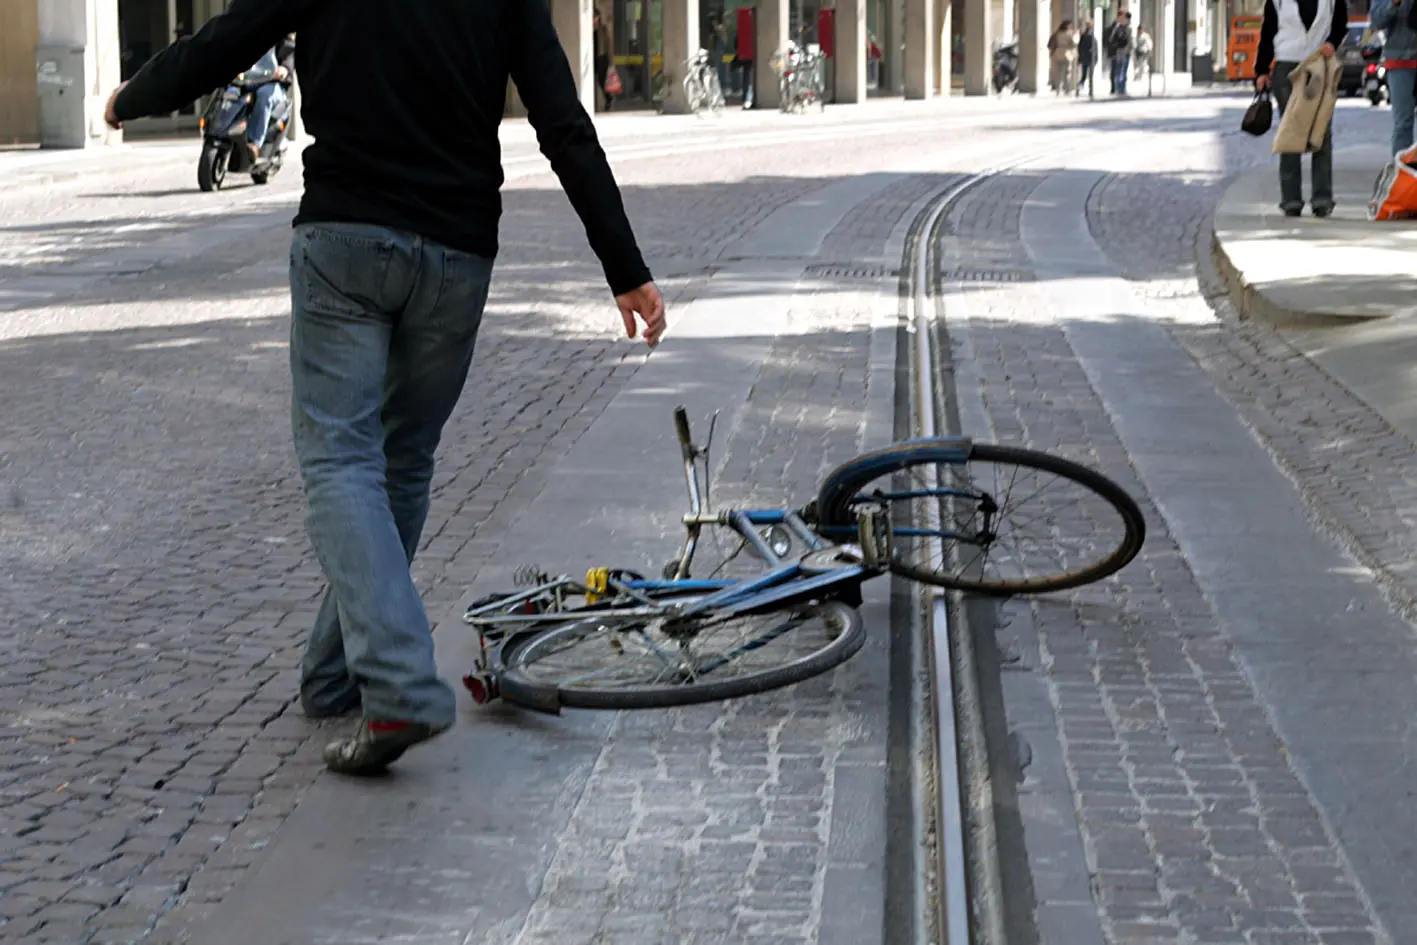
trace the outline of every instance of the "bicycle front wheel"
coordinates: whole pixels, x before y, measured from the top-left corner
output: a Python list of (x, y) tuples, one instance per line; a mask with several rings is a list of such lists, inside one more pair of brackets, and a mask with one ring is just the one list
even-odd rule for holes
[(541, 709), (551, 705), (590, 709), (631, 709), (671, 707), (718, 701), (770, 691), (809, 679), (838, 666), (861, 649), (866, 636), (858, 611), (837, 601), (797, 605), (772, 612), (747, 615), (707, 614), (690, 618), (659, 617), (587, 618), (508, 642), (502, 653), (501, 693), (505, 701)]
[(975, 443), (966, 451), (961, 442), (939, 440), (900, 444), (847, 462), (824, 479), (817, 501), (819, 525), (825, 537), (854, 535), (857, 506), (874, 502), (889, 508), (893, 549), (891, 571), (926, 584), (994, 595), (1041, 593), (1069, 589), (1092, 583), (1121, 570), (1140, 552), (1146, 527), (1138, 505), (1121, 487), (1093, 469), (1045, 452)]

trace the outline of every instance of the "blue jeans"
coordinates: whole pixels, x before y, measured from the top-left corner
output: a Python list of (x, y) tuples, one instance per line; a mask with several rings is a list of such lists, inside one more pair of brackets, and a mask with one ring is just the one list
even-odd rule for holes
[(322, 714), (346, 710), (362, 699), (364, 718), (446, 725), (455, 720), (455, 693), (436, 673), (431, 625), (409, 570), (428, 512), (435, 449), (465, 383), (490, 285), (492, 260), (437, 245), (421, 237), (368, 224), (303, 224), (295, 229), (291, 253), (292, 322), (290, 348), (293, 436), (308, 503), (307, 529), (330, 586), (311, 633), (301, 668), (301, 701), (307, 712)]
[(1112, 81), (1114, 94), (1127, 94), (1127, 82), (1131, 61), (1130, 51), (1124, 51), (1117, 54), (1111, 61)]
[(1391, 143), (1391, 148), (1394, 155), (1408, 148), (1413, 144), (1414, 134), (1414, 110), (1417, 106), (1417, 101), (1414, 97), (1414, 80), (1417, 80), (1417, 70), (1406, 69), (1387, 70), (1386, 78), (1392, 110), (1393, 121)]
[(278, 82), (269, 82), (258, 88), (252, 113), (247, 126), (247, 137), (249, 142), (257, 148), (263, 147), (273, 111), (283, 106), (287, 98), (283, 86)]
[[(1332, 178), (1332, 128), (1330, 124), (1320, 149), (1311, 152), (1312, 208), (1320, 213), (1331, 211), (1334, 205)], [(1287, 212), (1300, 212), (1304, 205), (1302, 186), (1302, 155), (1293, 153), (1280, 154), (1279, 173), (1281, 196), (1280, 208)], [(1275, 61), (1270, 72), (1273, 92), (1281, 118), (1292, 94), (1292, 83), (1288, 75), (1298, 67), (1298, 63)]]

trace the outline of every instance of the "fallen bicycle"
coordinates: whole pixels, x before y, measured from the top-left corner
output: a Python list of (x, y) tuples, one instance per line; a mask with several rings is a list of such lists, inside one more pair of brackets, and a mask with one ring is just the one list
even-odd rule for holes
[[(1061, 591), (1098, 581), (1125, 567), (1140, 551), (1146, 530), (1139, 507), (1122, 488), (1093, 469), (1048, 453), (976, 442), (964, 437), (910, 440), (856, 457), (825, 477), (815, 500), (802, 509), (709, 509), (698, 471), (701, 459), (708, 476), (708, 449), (693, 444), (685, 409), (679, 406), (674, 415), (690, 499), (685, 546), (656, 579), (626, 569), (594, 568), (582, 580), (525, 569), (517, 575), (518, 590), (486, 596), (468, 607), (463, 618), (479, 635), (479, 657), (463, 683), (479, 705), (499, 698), (524, 708), (557, 714), (562, 708), (621, 709), (668, 707), (737, 698), (801, 682), (842, 664), (862, 647), (866, 634), (858, 609), (863, 582), (889, 572), (927, 585), (999, 596)], [(1028, 546), (1008, 516), (1026, 501), (1041, 501), (1046, 489), (1019, 485), (1032, 474), (1050, 474), (1094, 504), (1047, 526), (1045, 537)], [(704, 528), (727, 530), (745, 549), (765, 563), (762, 573), (739, 579), (691, 577), (693, 560)], [(1109, 530), (1117, 532), (1097, 557), (1080, 553), (1078, 545)], [(1056, 559), (1056, 568), (1039, 575), (1028, 574), (1031, 563), (1045, 556)], [(992, 489), (979, 484), (974, 473), (995, 468)]]

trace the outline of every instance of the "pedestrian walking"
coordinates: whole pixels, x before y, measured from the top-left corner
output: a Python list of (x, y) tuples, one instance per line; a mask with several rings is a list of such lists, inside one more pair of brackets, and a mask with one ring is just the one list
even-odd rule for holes
[(437, 673), (430, 623), (409, 569), (428, 511), (435, 448), (467, 378), (497, 252), (502, 178), (498, 134), (509, 79), (515, 82), (544, 152), (586, 229), (630, 338), (644, 322), (643, 339), (655, 347), (666, 327), (663, 301), (638, 248), (616, 181), (584, 107), (545, 0), (482, 0), (476, 3), (393, 3), (383, 0), (235, 0), (194, 35), (166, 47), (109, 97), (104, 116), (110, 125), (171, 112), (225, 82), (289, 33), (297, 33), (304, 120), (314, 142), (303, 153), (305, 184), (290, 249), (292, 432), (307, 502), (309, 535), (329, 585), (301, 664), (300, 698), (306, 713), (317, 718), (362, 712), (355, 733), (326, 745), (323, 760), (333, 772), (362, 775), (379, 772), (413, 746), (446, 731), (455, 721), (455, 692)]
[(613, 108), (615, 94), (610, 91), (608, 84), (609, 75), (613, 60), (613, 37), (599, 10), (595, 9), (593, 16), (593, 65), (597, 96), (601, 109), (607, 112)]
[(728, 50), (728, 27), (725, 13), (721, 12), (710, 16), (710, 28), (708, 32), (712, 60), (719, 80), (720, 88), (726, 96), (729, 89), (729, 79), (727, 71), (726, 58)]
[(1138, 82), (1145, 82), (1149, 80), (1154, 46), (1151, 37), (1142, 26), (1138, 26), (1136, 31), (1134, 55), (1135, 75)]
[(1370, 31), (1384, 31), (1386, 37), (1382, 51), (1389, 99), (1392, 112), (1391, 151), (1395, 155), (1411, 147), (1414, 142), (1414, 111), (1417, 107), (1417, 39), (1413, 23), (1417, 21), (1417, 0), (1374, 0), (1369, 9)]
[(1072, 94), (1074, 85), (1074, 72), (1077, 58), (1078, 40), (1071, 20), (1064, 20), (1047, 43), (1050, 53), (1050, 87), (1059, 95)]
[[(1330, 60), (1347, 32), (1348, 10), (1346, 0), (1277, 0), (1266, 0), (1255, 66), (1257, 90), (1272, 89), (1282, 118), (1292, 91), (1290, 75), (1301, 63), (1317, 53)], [(1332, 177), (1332, 129), (1330, 123), (1319, 149), (1311, 153), (1311, 208), (1316, 217), (1328, 217), (1334, 208)], [(1296, 217), (1302, 213), (1303, 206), (1301, 153), (1280, 154), (1279, 175), (1281, 194), (1280, 208), (1286, 216)]]
[(1090, 20), (1085, 22), (1078, 44), (1079, 81), (1075, 94), (1080, 95), (1082, 87), (1085, 83), (1090, 98), (1094, 98), (1094, 72), (1097, 60), (1098, 49), (1096, 36), (1093, 29), (1093, 24)]
[(1110, 63), (1112, 94), (1126, 97), (1128, 77), (1131, 67), (1131, 55), (1133, 43), (1130, 23), (1131, 15), (1129, 11), (1121, 10), (1107, 37), (1107, 47)]

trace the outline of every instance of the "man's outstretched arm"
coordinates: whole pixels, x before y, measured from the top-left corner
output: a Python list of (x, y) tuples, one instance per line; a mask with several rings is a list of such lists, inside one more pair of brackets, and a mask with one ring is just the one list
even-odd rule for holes
[(645, 340), (654, 346), (664, 328), (663, 302), (639, 250), (617, 184), (588, 114), (579, 100), (571, 68), (555, 31), (546, 0), (516, 0), (511, 73), (541, 147), (584, 226), (591, 248), (599, 258), (631, 338), (635, 332), (635, 313), (645, 321)]
[(327, 0), (233, 0), (229, 9), (208, 21), (196, 34), (178, 40), (150, 59), (131, 80), (119, 87), (110, 98), (105, 118), (115, 127), (127, 120), (173, 112), (204, 94), (227, 83), (288, 34), (296, 31), (311, 8)]

